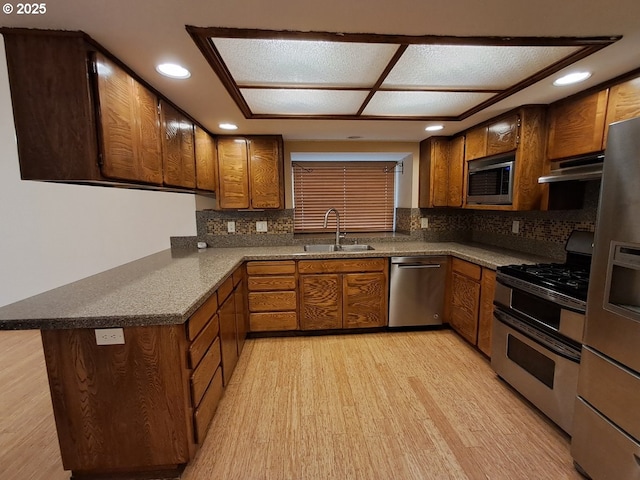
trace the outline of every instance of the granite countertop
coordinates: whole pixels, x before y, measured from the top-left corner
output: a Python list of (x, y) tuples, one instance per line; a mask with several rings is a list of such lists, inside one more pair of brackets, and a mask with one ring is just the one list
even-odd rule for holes
[(416, 242), (383, 242), (372, 244), (374, 250), (355, 252), (338, 252), (316, 253), (304, 252), (301, 245), (292, 246), (190, 249), (166, 250), (26, 299), (0, 308), (0, 330), (92, 328), (102, 328), (153, 325), (167, 325), (184, 323), (189, 317), (223, 282), (243, 261), (252, 260), (344, 258), (381, 257), (420, 255), (452, 255), (492, 269), (506, 264), (548, 262), (549, 259), (482, 245), (445, 242), (438, 243)]

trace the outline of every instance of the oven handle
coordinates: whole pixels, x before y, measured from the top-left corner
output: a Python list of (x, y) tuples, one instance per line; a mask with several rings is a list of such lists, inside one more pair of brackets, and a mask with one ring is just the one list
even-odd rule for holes
[(494, 317), (502, 323), (526, 336), (526, 337), (560, 356), (576, 362), (580, 361), (581, 355), (580, 351), (556, 339), (521, 321), (496, 307), (494, 310)]

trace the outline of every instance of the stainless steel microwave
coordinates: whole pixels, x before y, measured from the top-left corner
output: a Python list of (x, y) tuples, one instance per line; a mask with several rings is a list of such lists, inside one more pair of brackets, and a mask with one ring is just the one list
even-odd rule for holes
[(477, 160), (468, 161), (467, 197), (466, 199), (468, 204), (498, 205), (505, 205), (512, 204), (513, 198), (513, 192), (515, 157), (515, 152)]

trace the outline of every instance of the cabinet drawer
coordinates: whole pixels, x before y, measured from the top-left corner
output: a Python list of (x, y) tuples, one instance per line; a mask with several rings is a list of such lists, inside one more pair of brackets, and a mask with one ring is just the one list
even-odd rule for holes
[(250, 313), (250, 328), (251, 332), (268, 331), (297, 330), (297, 312), (263, 312), (261, 313)]
[(295, 261), (252, 261), (247, 263), (247, 273), (250, 275), (272, 275), (291, 274), (295, 273)]
[(480, 281), (482, 269), (481, 266), (459, 259), (454, 257), (452, 260), (452, 270), (475, 280)]
[(221, 305), (227, 298), (232, 291), (234, 285), (232, 276), (228, 277), (220, 286), (217, 291), (219, 305)]
[(294, 276), (265, 276), (261, 277), (249, 277), (248, 282), (248, 291), (267, 291), (290, 290), (295, 290), (296, 286), (296, 280)]
[(191, 368), (195, 368), (198, 364), (218, 334), (219, 326), (218, 315), (216, 314), (204, 328), (191, 345), (189, 349), (189, 363)]
[(249, 293), (249, 312), (283, 311), (296, 309), (297, 304), (296, 300), (297, 296), (295, 291), (283, 291), (279, 292), (253, 292)]
[(214, 292), (192, 315), (189, 319), (187, 327), (188, 337), (189, 340), (193, 340), (216, 312), (218, 308), (217, 292)]
[(207, 351), (199, 365), (193, 372), (191, 378), (191, 384), (192, 400), (194, 408), (198, 406), (200, 403), (204, 394), (221, 362), (220, 343), (219, 337), (216, 337), (216, 339)]
[(244, 270), (241, 265), (241, 267), (236, 268), (236, 269), (232, 274), (233, 285), (236, 286), (244, 277)]
[(333, 260), (304, 260), (298, 262), (298, 269), (299, 273), (340, 273), (353, 272), (357, 273), (361, 272), (380, 271), (386, 270), (388, 261), (384, 258), (375, 258), (373, 259), (355, 259)]
[(195, 439), (196, 443), (201, 444), (205, 437), (209, 425), (214, 415), (223, 392), (222, 373), (222, 368), (218, 367), (199, 405), (194, 414), (195, 434)]

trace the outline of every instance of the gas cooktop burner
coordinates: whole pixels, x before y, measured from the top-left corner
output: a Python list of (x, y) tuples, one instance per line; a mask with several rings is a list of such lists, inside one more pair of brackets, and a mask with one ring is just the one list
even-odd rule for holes
[(541, 286), (557, 291), (581, 300), (586, 300), (588, 288), (589, 269), (585, 267), (551, 263), (553, 264), (515, 265), (511, 265), (498, 268), (498, 272)]

